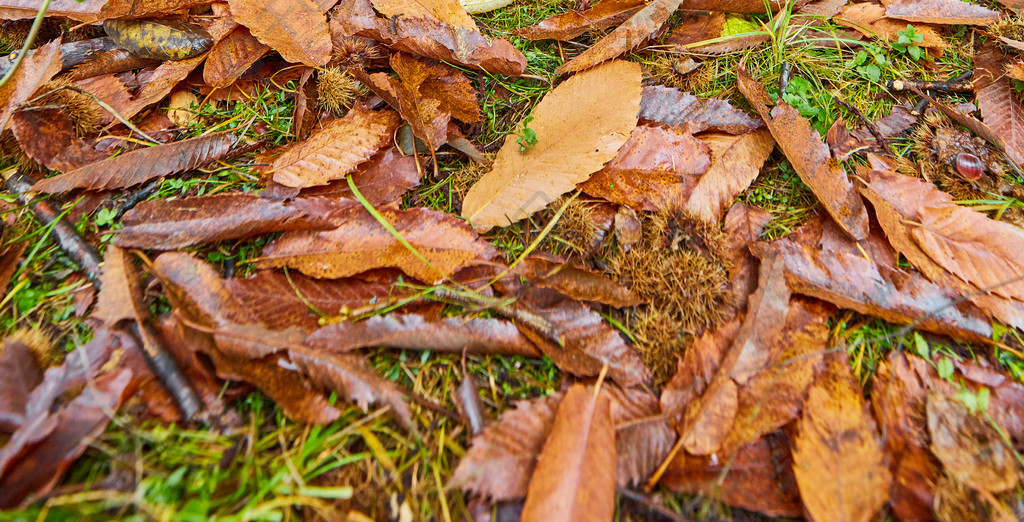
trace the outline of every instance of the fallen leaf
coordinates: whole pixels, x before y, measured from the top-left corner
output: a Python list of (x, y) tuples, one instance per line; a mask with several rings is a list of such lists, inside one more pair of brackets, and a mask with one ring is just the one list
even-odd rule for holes
[(558, 67), (555, 72), (556, 76), (582, 71), (596, 66), (606, 61), (614, 59), (644, 43), (660, 29), (681, 4), (683, 0), (655, 0), (648, 4), (606, 36), (574, 58)]
[(743, 322), (740, 317), (735, 317), (712, 329), (708, 330), (694, 340), (679, 360), (677, 371), (663, 389), (660, 399), (662, 410), (668, 415), (674, 417), (679, 415), (703, 394), (716, 374), (726, 353), (733, 343)]
[(667, 457), (676, 440), (676, 434), (662, 413), (658, 397), (651, 392), (638, 387), (626, 388), (605, 384), (600, 392), (611, 399), (611, 415), (616, 428), (615, 436), (617, 460), (616, 482), (618, 486), (623, 487), (639, 483), (647, 479)]
[(774, 148), (774, 140), (768, 130), (764, 129), (737, 136), (714, 134), (703, 135), (700, 139), (712, 149), (712, 164), (697, 182), (683, 207), (690, 214), (710, 223), (716, 223), (721, 219), (730, 203), (755, 180), (762, 166)]
[(638, 64), (626, 62), (612, 62), (569, 79), (543, 98), (533, 111), (533, 119), (527, 126), (536, 133), (536, 143), (521, 154), (515, 135), (509, 135), (495, 159), (494, 168), (473, 185), (463, 203), (463, 215), (479, 230), (487, 230), (496, 226), (505, 226), (525, 218), (539, 210), (586, 179), (614, 157), (636, 125), (641, 96), (641, 72)]
[(331, 217), (358, 203), (352, 202), (347, 205), (320, 198), (299, 198), (289, 201), (277, 201), (246, 194), (237, 193), (169, 200), (153, 200), (141, 202), (122, 217), (123, 228), (118, 230), (114, 243), (122, 247), (168, 250), (183, 248), (199, 244), (254, 236), (272, 232), (304, 230), (330, 230), (338, 224)]
[(240, 75), (271, 49), (262, 43), (244, 26), (239, 26), (212, 47), (206, 60), (203, 77), (205, 82), (210, 86), (216, 88), (224, 88), (236, 81)]
[[(683, 14), (682, 23), (676, 26), (663, 40), (665, 44), (675, 51), (686, 54), (695, 53), (710, 55), (732, 53), (760, 46), (771, 39), (767, 34), (730, 34), (725, 31), (727, 22), (731, 19), (736, 19), (735, 15), (729, 16), (722, 12), (687, 12)], [(685, 1), (684, 6), (688, 5)]]
[[(23, 60), (21, 65), (0, 89), (0, 131), (7, 130), (14, 111), (31, 98), (38, 88), (44, 85), (60, 72), (62, 65), (60, 48), (61, 40), (56, 39), (41, 46)], [(37, 7), (33, 5), (33, 11)]]
[(941, 24), (988, 25), (998, 20), (1001, 16), (1000, 12), (991, 10), (985, 7), (958, 0), (897, 0), (886, 3), (885, 12), (888, 17), (914, 22)]
[(292, 146), (274, 160), (270, 167), (275, 182), (290, 187), (306, 187), (326, 184), (331, 181), (343, 178), (391, 142), (393, 134), (399, 123), (399, 116), (392, 110), (376, 111), (354, 107), (344, 118), (334, 120), (305, 140)]
[(552, 428), (530, 480), (522, 515), (522, 521), (612, 521), (615, 513), (616, 454), (615, 445), (615, 431), (608, 397), (588, 391), (584, 385), (576, 384), (568, 390), (559, 405)]
[(669, 208), (684, 200), (691, 191), (696, 177), (707, 172), (712, 161), (709, 147), (689, 133), (672, 128), (639, 126), (631, 134), (629, 139), (619, 150), (618, 154), (588, 180), (580, 185), (580, 189), (592, 195), (639, 210), (650, 211)]
[(22, 426), (26, 420), (25, 415), (28, 404), (29, 397), (33, 389), (43, 381), (43, 369), (39, 366), (31, 346), (22, 340), (9, 338), (4, 340), (3, 344), (0, 348), (0, 431), (13, 432)]
[[(87, 0), (83, 1), (73, 0), (53, 0), (47, 11), (48, 15), (53, 17), (64, 16), (82, 22), (93, 22), (97, 20), (100, 12), (108, 0)], [(0, 8), (3, 12), (5, 19), (33, 18), (39, 10), (39, 3), (35, 0), (1, 0)]]
[(59, 108), (36, 108), (32, 107), (16, 112), (12, 118), (11, 130), (23, 152), (29, 157), (50, 169), (67, 172), (106, 158), (110, 153), (95, 148), (93, 144), (76, 137), (74, 125), (64, 110)]
[(256, 265), (262, 268), (289, 266), (313, 277), (326, 278), (346, 277), (375, 268), (394, 267), (421, 281), (433, 283), (448, 277), (474, 259), (492, 259), (496, 254), (494, 248), (482, 239), (459, 218), (445, 213), (424, 208), (401, 210), (379, 209), (381, 216), (425, 258), (426, 262), (405, 246), (361, 206), (338, 213), (339, 227), (329, 231), (289, 232), (266, 247)]
[(514, 272), (540, 287), (553, 289), (564, 295), (576, 300), (600, 303), (619, 308), (638, 305), (645, 303), (635, 292), (614, 282), (604, 275), (577, 267), (561, 260), (534, 255), (524, 259), (515, 267)]
[(478, 27), (473, 19), (460, 4), (458, 0), (371, 0), (375, 9), (383, 15), (389, 18), (397, 17), (430, 18), (461, 28), (474, 30)]
[(868, 230), (868, 217), (863, 203), (851, 184), (843, 167), (833, 159), (827, 146), (822, 141), (820, 136), (800, 114), (796, 109), (781, 100), (770, 109), (773, 104), (765, 88), (748, 74), (742, 62), (737, 71), (739, 89), (764, 119), (776, 141), (800, 177), (808, 186), (838, 225), (848, 234), (857, 240), (864, 239)]
[(569, 41), (587, 32), (604, 30), (618, 25), (630, 18), (646, 4), (643, 0), (605, 0), (583, 11), (573, 10), (551, 16), (535, 25), (516, 30), (517, 35), (530, 40), (552, 39), (562, 41)]
[(235, 20), (246, 27), (262, 43), (279, 52), (284, 59), (293, 63), (300, 63), (312, 66), (324, 66), (330, 58), (332, 47), (330, 30), (322, 9), (311, 0), (286, 0), (272, 3), (268, 3), (257, 0), (229, 0), (231, 13)]
[(100, 76), (80, 81), (78, 85), (108, 104), (125, 119), (131, 119), (147, 107), (161, 101), (206, 58), (206, 53), (192, 58), (178, 61), (165, 61), (153, 70), (140, 73), (137, 79), (140, 86), (137, 92), (128, 92), (125, 85), (114, 75)]
[(829, 370), (823, 379), (810, 389), (801, 418), (797, 421), (793, 452), (793, 468), (805, 509), (813, 520), (869, 521), (873, 519), (888, 500), (892, 477), (889, 470), (875, 423), (863, 398), (861, 389), (851, 374), (845, 353), (830, 355)]
[(422, 315), (408, 314), (390, 314), (385, 316), (375, 316), (359, 322), (339, 322), (322, 327), (306, 338), (305, 344), (335, 353), (347, 352), (362, 348), (383, 347), (444, 352), (495, 355), (517, 355), (539, 359), (541, 353), (512, 323), (497, 319), (473, 319), (451, 318), (428, 321)]
[(773, 219), (769, 212), (756, 206), (748, 206), (742, 203), (734, 203), (726, 214), (723, 228), (726, 235), (726, 246), (725, 257), (728, 262), (730, 286), (734, 298), (733, 305), (738, 311), (745, 311), (750, 294), (757, 286), (757, 276), (758, 262), (751, 252), (750, 246), (757, 242), (765, 228)]
[[(421, 176), (416, 167), (416, 160), (411, 156), (404, 156), (395, 146), (378, 153), (366, 162), (359, 165), (352, 175), (352, 181), (366, 200), (376, 207), (398, 202), (405, 193), (419, 185)], [(308, 187), (289, 195), (285, 198), (300, 194), (305, 197), (322, 197), (341, 202), (357, 202), (346, 179), (334, 181), (322, 186)], [(263, 190), (260, 195), (268, 198), (267, 191)]]
[[(875, 135), (866, 125), (847, 131), (846, 124), (841, 120), (837, 120), (826, 134), (826, 142), (831, 150), (834, 158), (838, 161), (846, 161), (853, 153), (876, 152), (885, 153), (889, 146), (888, 141), (879, 144)], [(897, 136), (907, 131), (917, 123), (918, 117), (910, 113), (908, 109), (902, 106), (895, 106), (888, 115), (870, 123), (884, 141)]]
[(928, 431), (931, 436), (931, 451), (942, 463), (945, 471), (959, 481), (978, 489), (992, 493), (998, 493), (1014, 487), (1019, 480), (1018, 465), (1011, 452), (994, 428), (978, 413), (972, 414), (957, 397), (933, 393), (928, 395), (926, 408)]
[(530, 290), (517, 301), (514, 306), (540, 317), (550, 325), (543, 329), (535, 325), (519, 324), (521, 331), (562, 370), (578, 376), (598, 376), (603, 366), (608, 365), (608, 376), (621, 386), (631, 386), (650, 380), (650, 371), (633, 349), (626, 344), (617, 330), (605, 323), (601, 316), (582, 303), (567, 298), (552, 290), (535, 288)]
[(728, 101), (714, 98), (702, 99), (683, 91), (668, 87), (655, 85), (644, 87), (642, 93), (640, 119), (684, 129), (692, 134), (707, 131), (712, 131), (733, 134), (745, 134), (763, 127), (763, 122), (732, 106)]
[[(730, 13), (739, 13), (762, 14), (766, 13), (766, 5), (773, 13), (787, 7), (787, 0), (747, 0), (687, 0), (682, 9), (690, 11), (718, 11)], [(808, 3), (809, 0), (797, 0), (793, 2), (792, 9), (795, 12)]]
[(1024, 105), (1017, 96), (1013, 82), (1003, 76), (1001, 67), (1007, 58), (995, 44), (982, 47), (975, 58), (975, 88), (977, 102), (984, 122), (1000, 140), (1001, 149), (1017, 164), (1024, 163)]
[[(845, 5), (835, 20), (837, 25), (851, 28), (869, 37), (878, 37), (890, 42), (896, 42), (899, 38), (898, 32), (906, 30), (907, 23), (894, 20), (886, 17), (885, 7), (874, 3), (867, 2)], [(937, 49), (946, 49), (949, 45), (935, 28), (927, 25), (914, 24), (915, 34), (922, 35), (922, 40), (915, 44), (922, 48)]]
[(332, 34), (367, 37), (383, 43), (394, 50), (407, 52), (450, 63), (483, 70), (497, 74), (518, 75), (524, 73), (527, 63), (525, 56), (506, 40), (496, 39), (492, 41), (478, 31), (453, 26), (432, 18), (395, 17), (390, 20), (378, 18), (374, 13), (369, 0), (342, 0), (334, 10), (343, 15), (332, 18), (333, 29)]
[(103, 160), (60, 175), (38, 181), (33, 187), (35, 191), (47, 193), (62, 193), (78, 188), (84, 188), (92, 190), (108, 190), (133, 186), (155, 178), (194, 169), (227, 156), (235, 142), (235, 137), (226, 133), (216, 133), (180, 141), (139, 149)]

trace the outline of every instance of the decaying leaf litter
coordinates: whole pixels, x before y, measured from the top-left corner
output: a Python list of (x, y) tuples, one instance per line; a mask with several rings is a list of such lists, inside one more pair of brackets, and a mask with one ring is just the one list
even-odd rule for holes
[(1024, 282), (1022, 104), (1024, 25), (1015, 2), (979, 5), (960, 0), (857, 2), (664, 1), (290, 0), (286, 2), (121, 0), (47, 1), (0, 0), (0, 40), (13, 54), (0, 61), (0, 147), (4, 164), (0, 378), (0, 507), (18, 517), (262, 518), (543, 520), (805, 518), (816, 520), (1020, 519), (1024, 434)]

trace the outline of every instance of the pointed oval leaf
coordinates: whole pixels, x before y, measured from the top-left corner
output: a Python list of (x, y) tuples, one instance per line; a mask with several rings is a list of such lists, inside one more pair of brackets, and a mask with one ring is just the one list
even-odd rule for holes
[(278, 0), (271, 2), (260, 0), (229, 0), (230, 12), (237, 22), (247, 27), (258, 40), (279, 52), (284, 59), (290, 62), (322, 67), (329, 61), (332, 49), (331, 36), (327, 20), (319, 6), (311, 0)]

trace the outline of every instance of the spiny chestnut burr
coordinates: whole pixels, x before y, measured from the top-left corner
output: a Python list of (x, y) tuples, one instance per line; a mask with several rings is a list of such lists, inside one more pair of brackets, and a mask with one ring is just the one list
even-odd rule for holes
[(980, 180), (986, 168), (979, 157), (968, 153), (959, 153), (955, 159), (955, 168), (958, 173), (965, 178), (972, 181)]

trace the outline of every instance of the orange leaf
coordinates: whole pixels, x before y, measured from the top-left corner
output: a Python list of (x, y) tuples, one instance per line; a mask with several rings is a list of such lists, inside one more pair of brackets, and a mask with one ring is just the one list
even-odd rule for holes
[(516, 30), (516, 34), (530, 40), (554, 39), (561, 41), (568, 41), (589, 31), (603, 30), (620, 24), (632, 16), (646, 4), (643, 0), (605, 0), (584, 11), (570, 11), (552, 16), (532, 26)]
[(654, 0), (613, 31), (575, 58), (556, 68), (556, 76), (588, 69), (608, 60), (614, 59), (644, 43), (661, 28), (672, 14), (681, 4), (683, 0)]
[(62, 69), (62, 62), (60, 48), (60, 39), (56, 39), (38, 48), (29, 56), (25, 57), (20, 67), (0, 90), (0, 131), (7, 130), (13, 112), (29, 99), (38, 88), (51, 80)]
[(897, 0), (886, 2), (885, 14), (889, 17), (914, 22), (941, 24), (987, 25), (997, 21), (1002, 14), (982, 6), (958, 0)]
[(314, 66), (323, 66), (328, 62), (332, 50), (331, 37), (326, 17), (320, 7), (311, 0), (278, 0), (271, 2), (260, 0), (229, 0), (230, 12), (237, 22), (247, 27), (258, 40), (280, 53), (286, 61)]
[(474, 20), (461, 5), (458, 0), (371, 0), (375, 9), (383, 15), (389, 18), (396, 17), (431, 18), (461, 28), (476, 30), (477, 26)]
[(684, 206), (687, 211), (705, 221), (715, 224), (721, 219), (731, 202), (755, 180), (762, 166), (774, 148), (774, 140), (768, 130), (763, 129), (739, 136), (716, 134), (704, 134), (700, 139), (712, 149), (712, 163), (702, 177), (698, 180)]
[(208, 55), (204, 70), (204, 81), (212, 87), (221, 88), (229, 86), (247, 69), (271, 49), (261, 42), (243, 25), (235, 29), (223, 39), (215, 44)]

